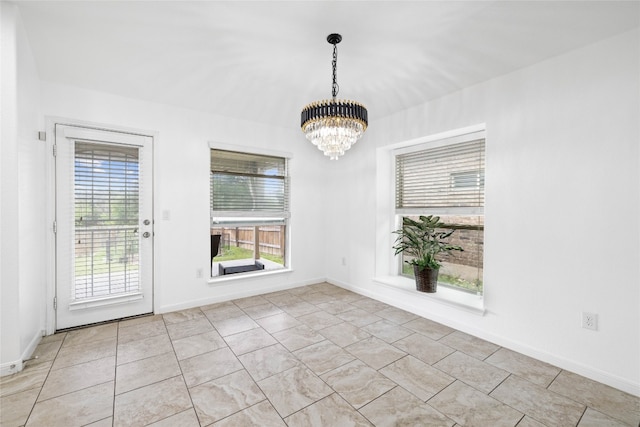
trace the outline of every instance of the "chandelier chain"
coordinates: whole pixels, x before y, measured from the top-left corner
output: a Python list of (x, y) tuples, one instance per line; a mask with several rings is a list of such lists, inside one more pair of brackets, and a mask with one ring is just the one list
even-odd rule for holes
[(332, 64), (333, 75), (332, 90), (332, 96), (335, 101), (336, 98), (339, 90), (339, 86), (337, 82), (337, 44), (334, 43), (333, 57)]

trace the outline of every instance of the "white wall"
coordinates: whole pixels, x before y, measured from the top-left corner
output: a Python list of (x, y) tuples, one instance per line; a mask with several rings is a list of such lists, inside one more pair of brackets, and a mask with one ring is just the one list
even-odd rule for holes
[(21, 369), (23, 359), (29, 356), (40, 339), (43, 330), (45, 275), (47, 252), (43, 241), (46, 231), (42, 203), (45, 198), (44, 154), (46, 146), (37, 139), (37, 132), (42, 122), (39, 106), (39, 80), (32, 54), (17, 10), (13, 4), (1, 3), (2, 29), (2, 84), (1, 203), (1, 288), (1, 335), (0, 372), (7, 373)]
[(0, 129), (2, 140), (0, 146), (0, 219), (1, 223), (0, 248), (0, 301), (2, 305), (0, 315), (0, 366), (4, 374), (10, 365), (20, 358), (20, 344), (19, 331), (13, 325), (19, 317), (18, 310), (18, 256), (17, 252), (18, 228), (18, 218), (16, 206), (18, 201), (17, 190), (17, 117), (16, 52), (15, 7), (4, 3), (0, 3), (1, 56), (0, 73), (2, 92), (0, 98), (2, 125)]
[[(155, 312), (164, 312), (318, 281), (325, 277), (324, 258), (322, 209), (324, 198), (323, 174), (317, 153), (300, 132), (221, 117), (173, 107), (120, 97), (83, 89), (42, 82), (43, 113), (47, 116), (54, 116), (95, 123), (155, 132), (154, 149), (154, 177), (155, 241)], [(291, 170), (291, 265), (294, 272), (262, 277), (239, 279), (214, 285), (207, 284), (207, 278), (196, 279), (196, 270), (209, 271), (209, 141), (253, 148), (273, 150), (292, 153)], [(163, 211), (168, 211), (170, 220), (163, 220)]]
[[(640, 396), (640, 202), (639, 151), (640, 35), (635, 30), (458, 92), (372, 123), (367, 136), (329, 171), (327, 271), (329, 279), (503, 345), (630, 392)], [(486, 315), (482, 317), (374, 282), (373, 273), (385, 269), (379, 264), (391, 256), (390, 247), (381, 247), (376, 266), (376, 236), (383, 241), (391, 229), (376, 229), (376, 224), (388, 224), (384, 200), (376, 200), (376, 148), (481, 123), (486, 123), (485, 294)], [(595, 332), (580, 328), (582, 311), (599, 314), (599, 330)], [(342, 257), (348, 258), (347, 266), (342, 266)]]
[(44, 120), (39, 109), (40, 83), (34, 59), (22, 23), (18, 27), (18, 64), (17, 83), (19, 96), (17, 100), (18, 122), (18, 187), (19, 201), (18, 205), (19, 223), (19, 302), (20, 310), (21, 348), (29, 353), (42, 335), (44, 315), (43, 306), (45, 293), (43, 289), (46, 283), (46, 267), (47, 247), (43, 244), (44, 237), (50, 228), (44, 222), (43, 202), (46, 198), (46, 178), (44, 164), (46, 152), (46, 144), (38, 139), (38, 131), (43, 129)]

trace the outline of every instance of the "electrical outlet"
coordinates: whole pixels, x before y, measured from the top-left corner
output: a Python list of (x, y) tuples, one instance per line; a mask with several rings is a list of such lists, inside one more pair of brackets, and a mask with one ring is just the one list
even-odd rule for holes
[(597, 331), (598, 327), (598, 315), (594, 313), (590, 313), (584, 312), (582, 314), (582, 327), (586, 329)]
[(348, 265), (347, 264), (347, 262), (346, 257), (342, 257), (341, 261), (341, 265), (344, 266)]
[(203, 276), (203, 270), (204, 269), (200, 268), (196, 270), (196, 278), (202, 278)]

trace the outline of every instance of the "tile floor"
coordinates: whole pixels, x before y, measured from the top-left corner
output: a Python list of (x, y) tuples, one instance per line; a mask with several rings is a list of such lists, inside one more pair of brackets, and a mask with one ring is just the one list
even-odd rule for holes
[(640, 399), (617, 390), (404, 311), (325, 283), (181, 311), (118, 322), (45, 337), (22, 372), (0, 379), (1, 426), (209, 426), (489, 426), (548, 427), (565, 426), (638, 426), (640, 419)]

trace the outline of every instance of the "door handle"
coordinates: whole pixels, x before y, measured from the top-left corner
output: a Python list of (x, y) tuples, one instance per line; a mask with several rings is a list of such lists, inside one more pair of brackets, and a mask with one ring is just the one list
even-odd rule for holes
[(143, 238), (147, 238), (150, 237), (150, 233), (148, 232), (144, 232), (143, 234)]
[(144, 226), (145, 225), (149, 225), (150, 224), (150, 220), (146, 219), (143, 221)]

